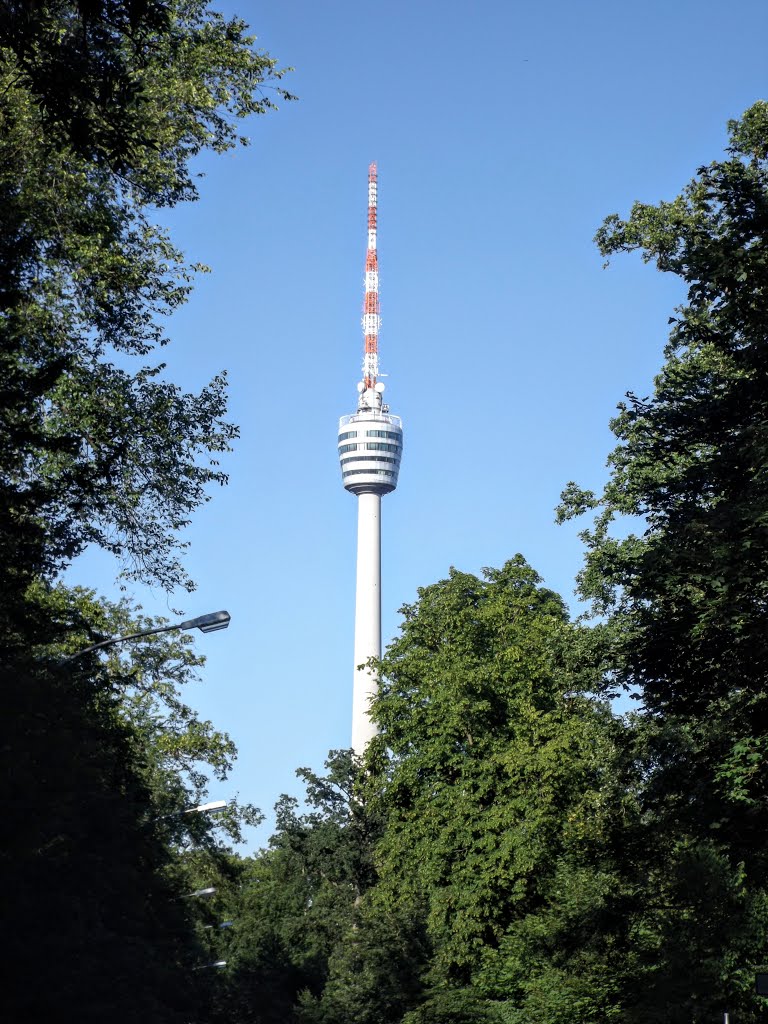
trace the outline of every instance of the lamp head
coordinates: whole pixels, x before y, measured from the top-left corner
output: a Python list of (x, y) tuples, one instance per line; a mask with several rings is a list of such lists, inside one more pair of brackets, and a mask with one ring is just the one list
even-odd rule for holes
[(225, 629), (229, 625), (231, 617), (227, 611), (222, 610), (212, 613), (210, 613), (182, 622), (178, 628), (185, 629), (191, 629), (198, 628), (204, 633)]

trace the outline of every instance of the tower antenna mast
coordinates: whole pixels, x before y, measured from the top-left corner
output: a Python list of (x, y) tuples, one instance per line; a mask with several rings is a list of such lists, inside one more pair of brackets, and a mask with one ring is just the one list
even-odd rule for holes
[(380, 316), (377, 241), (377, 207), (378, 189), (377, 166), (374, 162), (369, 165), (368, 176), (368, 235), (365, 274), (365, 290), (362, 325), (365, 340), (363, 370), (363, 381), (366, 389), (375, 388), (378, 376), (378, 341), (381, 320)]

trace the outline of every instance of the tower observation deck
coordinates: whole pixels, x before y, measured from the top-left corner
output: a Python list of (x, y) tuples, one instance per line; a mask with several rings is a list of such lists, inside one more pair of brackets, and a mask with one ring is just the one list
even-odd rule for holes
[(393, 491), (397, 485), (403, 442), (402, 422), (399, 416), (389, 414), (387, 406), (381, 405), (381, 393), (374, 392), (371, 397), (378, 400), (378, 405), (358, 407), (358, 412), (339, 418), (338, 450), (344, 487), (353, 494), (374, 493), (382, 495)]
[(376, 731), (369, 715), (370, 701), (377, 691), (378, 679), (367, 663), (381, 658), (381, 496), (396, 489), (403, 446), (403, 432), (401, 418), (391, 414), (383, 401), (384, 384), (378, 381), (378, 338), (380, 323), (378, 286), (377, 231), (377, 166), (373, 163), (369, 169), (368, 194), (368, 241), (362, 326), (365, 339), (362, 380), (357, 385), (358, 399), (356, 412), (340, 417), (337, 443), (344, 488), (358, 498), (358, 531), (352, 731), (352, 748), (360, 756)]

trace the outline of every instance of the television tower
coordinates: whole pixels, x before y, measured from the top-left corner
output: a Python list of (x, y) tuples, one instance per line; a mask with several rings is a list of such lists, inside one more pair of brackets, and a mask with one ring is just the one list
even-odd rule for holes
[(385, 385), (378, 380), (378, 339), (380, 324), (377, 245), (377, 164), (371, 163), (368, 176), (368, 234), (362, 326), (365, 341), (361, 380), (357, 385), (358, 394), (357, 411), (339, 420), (338, 449), (344, 488), (358, 498), (358, 530), (353, 689), (352, 746), (355, 753), (361, 756), (376, 730), (369, 716), (369, 704), (377, 689), (378, 679), (366, 664), (371, 659), (381, 659), (381, 496), (396, 489), (403, 443), (402, 423), (400, 418), (391, 414), (382, 397)]

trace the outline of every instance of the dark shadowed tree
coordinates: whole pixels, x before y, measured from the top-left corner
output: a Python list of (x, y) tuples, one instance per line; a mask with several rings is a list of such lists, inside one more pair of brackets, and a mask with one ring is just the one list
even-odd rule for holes
[[(14, 971), (2, 994), (8, 1020), (189, 1021), (205, 1010), (206, 991), (192, 904), (178, 898), (186, 887), (185, 835), (206, 839), (201, 821), (181, 830), (156, 811), (177, 809), (203, 785), (195, 775), (202, 759), (221, 772), (233, 754), (228, 740), (194, 717), (173, 691), (172, 674), (185, 668), (166, 660), (170, 647), (150, 645), (135, 663), (89, 658), (64, 664), (62, 656), (130, 612), (103, 608), (54, 588), (56, 575), (91, 543), (120, 557), (128, 576), (168, 588), (192, 586), (179, 561), (179, 533), (214, 484), (226, 481), (218, 460), (237, 433), (225, 418), (225, 378), (219, 375), (195, 395), (175, 386), (155, 351), (167, 341), (161, 323), (187, 296), (194, 272), (155, 218), (159, 209), (196, 198), (193, 158), (205, 151), (221, 152), (239, 143), (238, 119), (268, 110), (283, 92), (274, 60), (256, 50), (243, 22), (218, 15), (204, 0), (0, 0), (0, 652), (0, 676), (6, 705), (0, 748), (7, 798), (1, 857), (9, 885), (6, 933), (13, 941)], [(189, 769), (185, 782), (172, 774), (180, 766)]]
[(375, 880), (372, 858), (377, 827), (356, 791), (360, 767), (349, 751), (337, 751), (330, 754), (324, 777), (303, 769), (298, 773), (306, 785), (306, 808), (300, 811), (297, 799), (284, 796), (277, 805), (276, 829), (268, 848), (250, 861), (243, 877), (243, 887), (232, 909), (239, 923), (232, 936), (226, 1006), (233, 1019), (249, 1024), (326, 1019), (326, 1006), (319, 1003), (327, 985), (333, 959), (357, 924), (359, 901)]
[(205, 799), (209, 774), (224, 780), (235, 755), (230, 739), (199, 718), (184, 700), (183, 688), (203, 665), (185, 636), (167, 633), (126, 649), (120, 657), (61, 660), (85, 626), (112, 635), (158, 624), (132, 613), (129, 605), (98, 602), (87, 592), (39, 584), (28, 593), (28, 605), (39, 610), (35, 646), (29, 650), (31, 670), (21, 665), (4, 692), (7, 714), (0, 729), (0, 759), (5, 786), (0, 866), (9, 883), (4, 906), (9, 934), (13, 936), (14, 969), (0, 995), (4, 1019), (54, 1019), (66, 1010), (82, 1021), (184, 1021), (213, 1012), (211, 978), (199, 968), (210, 959), (214, 904), (186, 896), (200, 887), (231, 888), (234, 868), (225, 841), (240, 839), (242, 824), (258, 820), (254, 808), (232, 806), (216, 817), (185, 812)]
[[(612, 426), (619, 442), (610, 457), (611, 478), (599, 498), (571, 484), (564, 495), (563, 516), (597, 510), (593, 527), (584, 533), (588, 554), (579, 584), (597, 613), (608, 616), (617, 641), (613, 679), (642, 697), (645, 776), (643, 800), (649, 832), (648, 888), (637, 899), (651, 911), (644, 921), (642, 956), (650, 973), (649, 984), (635, 994), (635, 1019), (680, 1022), (708, 1020), (728, 1007), (744, 1021), (761, 1018), (752, 991), (754, 967), (765, 960), (765, 823), (768, 804), (768, 531), (768, 104), (760, 101), (730, 125), (727, 157), (703, 167), (675, 200), (651, 205), (636, 202), (628, 218), (609, 216), (596, 237), (604, 256), (633, 251), (686, 284), (687, 300), (673, 313), (665, 363), (648, 398), (629, 394)], [(611, 525), (624, 516), (641, 525), (631, 536)]]

